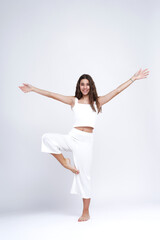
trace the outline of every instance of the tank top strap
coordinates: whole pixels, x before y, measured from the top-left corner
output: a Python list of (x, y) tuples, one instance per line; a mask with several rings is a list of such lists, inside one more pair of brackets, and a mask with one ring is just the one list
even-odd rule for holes
[(78, 103), (78, 99), (79, 98), (75, 97), (75, 104)]
[(77, 105), (78, 101), (78, 98), (76, 96), (75, 99), (74, 106)]

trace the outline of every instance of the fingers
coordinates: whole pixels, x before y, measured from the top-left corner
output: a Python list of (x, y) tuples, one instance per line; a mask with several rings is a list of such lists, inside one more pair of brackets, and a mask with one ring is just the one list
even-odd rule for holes
[(145, 76), (149, 75), (149, 70), (148, 72), (146, 68), (143, 72), (143, 73)]
[[(136, 73), (138, 74), (142, 73), (146, 75), (147, 74), (148, 76), (149, 72), (148, 68), (147, 68), (143, 70), (142, 69), (141, 67), (140, 70)], [(148, 71), (147, 72), (147, 70), (148, 70)]]
[[(149, 72), (148, 68), (147, 68), (143, 70), (143, 73), (149, 73)], [(147, 72), (147, 70), (148, 70), (148, 71)]]
[(137, 72), (137, 75), (139, 75), (141, 71), (141, 70), (140, 68)]
[(24, 93), (28, 92), (26, 88), (23, 86), (18, 86)]

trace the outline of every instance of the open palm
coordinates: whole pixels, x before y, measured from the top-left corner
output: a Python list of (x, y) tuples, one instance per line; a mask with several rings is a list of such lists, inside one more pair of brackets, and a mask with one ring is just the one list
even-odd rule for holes
[(150, 74), (149, 73), (148, 69), (143, 69), (145, 70), (140, 69), (140, 70), (136, 72), (133, 76), (133, 79), (137, 80), (145, 78), (148, 78), (146, 77)]
[(23, 83), (24, 86), (19, 86), (20, 89), (25, 93), (32, 91), (32, 87), (34, 87), (32, 85)]

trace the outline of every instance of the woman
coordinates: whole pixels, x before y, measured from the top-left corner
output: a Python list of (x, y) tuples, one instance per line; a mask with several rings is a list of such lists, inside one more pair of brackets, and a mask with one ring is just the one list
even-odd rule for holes
[[(56, 158), (62, 165), (64, 167), (68, 169), (74, 173), (74, 177), (70, 193), (75, 194), (80, 194), (83, 200), (83, 211), (81, 216), (77, 221), (87, 221), (90, 217), (89, 212), (89, 208), (91, 197), (91, 169), (92, 161), (93, 139), (93, 130), (95, 126), (96, 117), (102, 110), (102, 106), (126, 88), (136, 80), (142, 79), (148, 77), (149, 71), (141, 69), (137, 72), (128, 80), (109, 93), (103, 96), (98, 96), (94, 82), (90, 75), (86, 74), (82, 75), (79, 79), (76, 86), (75, 96), (66, 96), (37, 88), (29, 84), (24, 84), (24, 86), (18, 86), (24, 93), (32, 91), (40, 94), (54, 99), (70, 105), (75, 117), (75, 122), (71, 131), (67, 134), (51, 133), (47, 133), (43, 134), (42, 139), (41, 151), (46, 152), (50, 154)], [(67, 151), (73, 151), (73, 156), (74, 166), (72, 166), (69, 158), (65, 158), (62, 153), (62, 150)]]

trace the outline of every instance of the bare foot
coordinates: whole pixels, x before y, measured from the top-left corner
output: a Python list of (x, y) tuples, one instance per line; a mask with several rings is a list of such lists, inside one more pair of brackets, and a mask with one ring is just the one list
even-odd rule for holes
[(72, 171), (73, 173), (78, 174), (79, 174), (79, 170), (77, 170), (75, 166), (74, 168), (71, 164), (71, 162), (69, 158), (65, 158), (66, 162), (64, 165), (64, 167)]
[(84, 221), (86, 221), (90, 219), (90, 217), (89, 212), (83, 212), (82, 216), (78, 219), (79, 222)]

